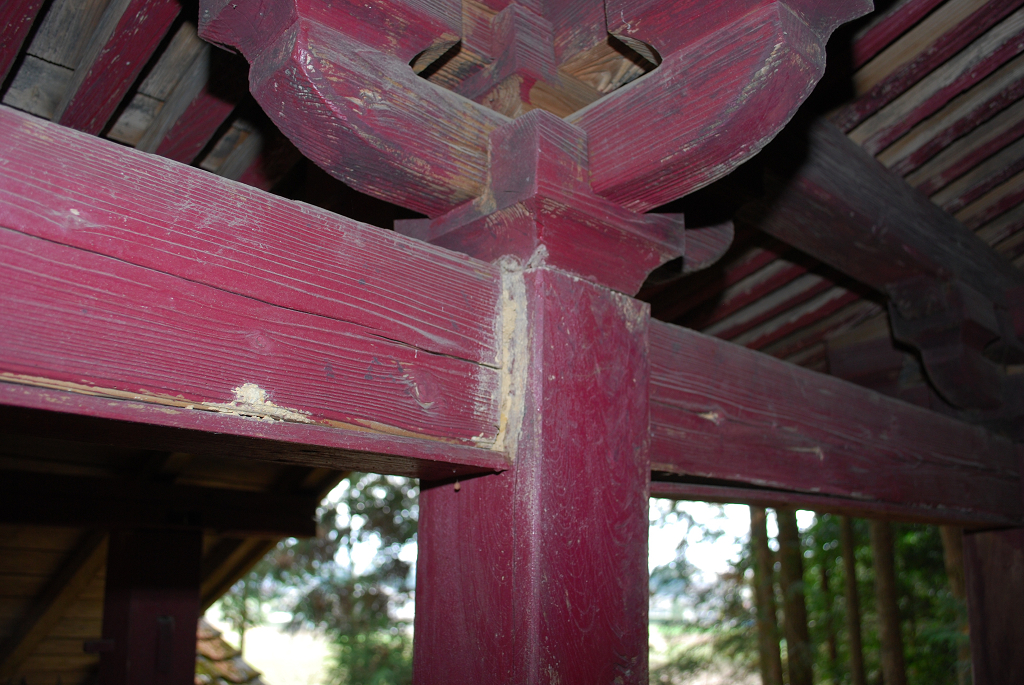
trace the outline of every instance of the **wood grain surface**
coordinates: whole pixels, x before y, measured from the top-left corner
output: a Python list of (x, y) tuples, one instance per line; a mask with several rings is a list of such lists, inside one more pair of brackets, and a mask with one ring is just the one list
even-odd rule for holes
[(909, 511), (952, 510), (949, 516), (1008, 523), (1019, 522), (1024, 514), (1019, 467), (1013, 444), (977, 428), (883, 396), (839, 380), (809, 371), (683, 328), (651, 322), (652, 381), (651, 386), (652, 466), (654, 470), (821, 496), (833, 496), (903, 507)]

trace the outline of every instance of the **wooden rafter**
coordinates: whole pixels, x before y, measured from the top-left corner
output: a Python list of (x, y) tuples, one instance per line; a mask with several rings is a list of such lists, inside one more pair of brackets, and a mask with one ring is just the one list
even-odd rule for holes
[(85, 533), (79, 543), (69, 554), (58, 570), (34, 599), (10, 636), (0, 647), (0, 678), (10, 678), (16, 674), (20, 665), (30, 656), (36, 647), (50, 632), (68, 608), (95, 577), (106, 561), (107, 537), (103, 531), (90, 531)]

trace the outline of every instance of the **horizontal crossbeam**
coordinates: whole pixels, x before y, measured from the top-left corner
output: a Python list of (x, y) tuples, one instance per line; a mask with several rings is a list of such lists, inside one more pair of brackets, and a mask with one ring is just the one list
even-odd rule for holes
[[(505, 467), (504, 455), (489, 448), (498, 438), (499, 336), (496, 320), (501, 284), (496, 267), (222, 179), (205, 172), (134, 151), (5, 109), (0, 113), (0, 293), (0, 379), (4, 403), (181, 429), (162, 434), (162, 442), (189, 441), (186, 431), (206, 431), (255, 440), (273, 452), (291, 444), (299, 462), (307, 443), (336, 453), (335, 468), (361, 467), (350, 451), (404, 455), (411, 459), (446, 464), (443, 473)], [(374, 470), (430, 476), (409, 463)]]
[(320, 499), (312, 493), (305, 496), (274, 493), (261, 493), (156, 482), (141, 482), (137, 479), (105, 478), (5, 471), (0, 479), (0, 522), (12, 524), (101, 528), (176, 528), (209, 530), (257, 536), (278, 537), (286, 536), (307, 537), (315, 534), (314, 514)]
[(651, 388), (652, 470), (675, 483), (652, 483), (652, 494), (688, 499), (798, 505), (857, 514), (974, 525), (1019, 523), (1024, 517), (1020, 471), (1023, 456), (1014, 444), (978, 428), (806, 369), (680, 327), (651, 322)]

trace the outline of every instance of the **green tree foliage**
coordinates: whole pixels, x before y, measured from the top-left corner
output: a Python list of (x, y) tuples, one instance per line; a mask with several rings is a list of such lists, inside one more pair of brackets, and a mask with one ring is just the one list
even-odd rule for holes
[[(722, 668), (723, 661), (737, 672), (756, 673), (757, 655), (756, 613), (752, 603), (751, 580), (752, 556), (748, 543), (730, 571), (714, 582), (697, 582), (694, 566), (686, 559), (689, 531), (672, 563), (652, 571), (651, 587), (654, 594), (676, 593), (690, 610), (682, 613), (673, 629), (677, 635), (689, 635), (690, 640), (680, 640), (670, 649), (667, 662), (651, 669), (651, 683), (685, 683), (695, 672)], [(952, 596), (944, 564), (940, 531), (934, 526), (894, 524), (896, 571), (909, 685), (956, 685), (958, 645), (967, 638), (957, 628), (967, 609)], [(811, 638), (816, 651), (815, 678), (818, 683), (849, 683), (845, 614), (844, 578), (838, 516), (818, 515), (811, 526), (802, 532), (805, 589)], [(865, 667), (869, 683), (882, 684), (872, 562), (867, 521), (854, 520)], [(833, 633), (838, 657), (833, 664), (828, 650), (829, 633)], [(686, 521), (685, 505), (672, 511), (677, 520)], [(822, 567), (828, 572), (828, 592), (822, 581)], [(700, 532), (700, 526), (690, 520), (692, 532)]]
[[(418, 489), (410, 479), (372, 474), (352, 474), (324, 500), (317, 512), (318, 526), (316, 538), (283, 540), (229, 595), (240, 595), (253, 586), (263, 590), (262, 600), (292, 614), (290, 629), (310, 629), (326, 634), (333, 646), (333, 659), (328, 682), (332, 685), (399, 685), (411, 682), (412, 647), (407, 622), (398, 617), (397, 612), (412, 599), (413, 581), (411, 564), (401, 558), (403, 547), (416, 541)], [(358, 563), (370, 550), (374, 550), (369, 564)]]

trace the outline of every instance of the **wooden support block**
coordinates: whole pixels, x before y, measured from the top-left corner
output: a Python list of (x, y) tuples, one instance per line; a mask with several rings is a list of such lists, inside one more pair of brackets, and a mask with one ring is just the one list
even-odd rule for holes
[(971, 660), (975, 685), (992, 685), (1021, 682), (1024, 678), (1024, 652), (1019, 648), (1024, 642), (1024, 527), (964, 534), (964, 556), (971, 644)]
[(107, 562), (103, 617), (103, 639), (98, 682), (102, 685), (193, 685), (195, 672), (196, 627), (199, 617), (199, 598), (202, 533), (198, 531), (174, 531), (151, 529), (111, 532)]
[[(634, 214), (594, 194), (590, 187), (586, 134), (544, 110), (534, 110), (498, 129), (491, 135), (489, 187), (481, 197), (433, 220), (411, 220), (396, 222), (396, 231), (489, 261), (496, 261), (505, 256), (513, 256), (522, 264), (549, 265), (628, 294), (636, 293), (652, 269), (685, 253), (684, 221), (681, 214)], [(729, 247), (727, 239), (718, 242), (716, 252), (702, 261), (711, 263)], [(731, 224), (722, 229), (731, 238)]]
[[(694, 480), (680, 488), (720, 486), (758, 488), (735, 500), (763, 504), (788, 502), (787, 498), (835, 499), (835, 510), (845, 513), (880, 511), (892, 515), (978, 525), (985, 522), (1014, 524), (1024, 517), (1019, 466), (1012, 443), (955, 420), (881, 396), (864, 389), (683, 328), (651, 322), (652, 470), (678, 474)], [(672, 486), (655, 484), (655, 491)], [(814, 507), (828, 509), (826, 501)]]
[(641, 80), (619, 90), (566, 119), (589, 134), (592, 182), (597, 193), (636, 212), (645, 211), (694, 191), (722, 177), (762, 148), (789, 120), (823, 74), (825, 41), (837, 25), (868, 12), (872, 6), (866, 2), (824, 3), (747, 1), (709, 5), (698, 0), (669, 2), (613, 0), (606, 3), (609, 32), (637, 48), (652, 45), (662, 57), (659, 67)]
[(499, 476), (426, 484), (421, 491), (414, 666), (414, 677), (420, 684), (534, 683), (538, 682), (647, 684), (647, 522), (649, 465), (647, 454), (647, 311), (643, 304), (549, 269), (526, 270), (511, 299), (529, 342), (517, 353), (514, 391), (518, 401), (525, 401), (513, 470)]
[(102, 132), (111, 117), (166, 34), (181, 8), (178, 0), (115, 0), (109, 4), (71, 81), (53, 116), (60, 124), (96, 135)]

